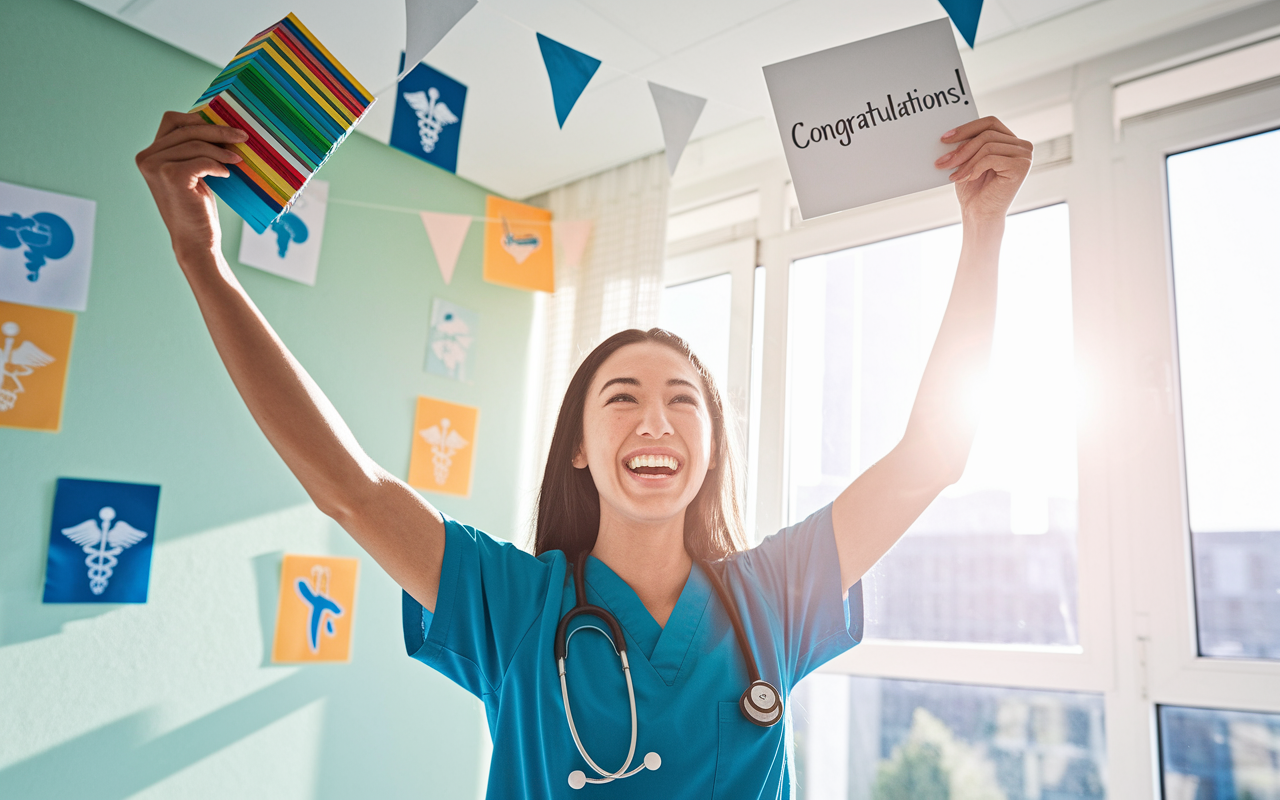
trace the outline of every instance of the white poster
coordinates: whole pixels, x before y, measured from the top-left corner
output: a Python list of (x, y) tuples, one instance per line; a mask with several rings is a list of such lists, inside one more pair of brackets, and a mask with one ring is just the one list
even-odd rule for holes
[(949, 21), (944, 18), (764, 67), (764, 74), (803, 219), (807, 219), (947, 184), (950, 170), (935, 168), (934, 161), (951, 149), (939, 139), (947, 131), (979, 117)]
[(329, 185), (326, 181), (313, 179), (306, 186), (289, 211), (259, 235), (245, 222), (243, 226), (241, 244), (238, 258), (241, 263), (311, 286), (315, 285), (327, 205)]
[(86, 310), (91, 267), (96, 203), (90, 200), (0, 182), (0, 300), (33, 306), (79, 311)]

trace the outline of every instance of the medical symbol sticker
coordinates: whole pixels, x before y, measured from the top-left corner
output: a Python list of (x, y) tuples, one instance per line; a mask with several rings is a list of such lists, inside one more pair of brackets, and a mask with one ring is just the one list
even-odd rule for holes
[(93, 239), (93, 230), (96, 205), (93, 201), (0, 182), (0, 300), (36, 306), (81, 311), (86, 310)]
[(329, 184), (325, 181), (312, 179), (306, 186), (289, 210), (259, 235), (247, 222), (243, 226), (238, 260), (243, 264), (313, 287), (316, 280), (327, 207)]
[(61, 478), (57, 482), (43, 600), (47, 603), (106, 602), (111, 603), (143, 603), (147, 601), (150, 567), (160, 489), (157, 485)]
[(0, 427), (8, 427), (52, 431), (59, 430), (68, 361), (74, 329), (75, 314), (0, 302)]
[(469, 495), (478, 409), (421, 396), (418, 401), (414, 427), (415, 432), (411, 452), (408, 482), (413, 487), (430, 491), (465, 496)]
[(466, 86), (421, 62), (401, 80), (399, 84), (389, 145), (450, 172), (456, 172), (460, 133), (467, 91)]
[(551, 211), (493, 196), (488, 196), (486, 208), (483, 279), (492, 283), (523, 289), (550, 292), (554, 291), (554, 268)]
[(349, 660), (353, 612), (359, 559), (351, 558), (286, 554), (283, 559), (275, 635), (273, 643), (272, 662), (288, 663)]
[(468, 383), (471, 370), (470, 355), (478, 327), (478, 313), (437, 297), (434, 302), (424, 371)]

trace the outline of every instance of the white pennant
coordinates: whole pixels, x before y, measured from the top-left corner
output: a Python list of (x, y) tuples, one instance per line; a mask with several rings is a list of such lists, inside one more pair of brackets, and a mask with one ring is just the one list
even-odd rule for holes
[(682, 154), (706, 103), (705, 99), (650, 82), (648, 83), (658, 114), (664, 138), (669, 174), (674, 174)]
[(445, 284), (450, 283), (460, 251), (472, 221), (472, 216), (422, 211), (420, 215), (425, 228)]
[(405, 56), (402, 71), (397, 80), (407, 75), (476, 4), (478, 0), (405, 0), (406, 14), (406, 33)]
[(594, 223), (590, 220), (568, 220), (552, 222), (556, 240), (560, 245), (563, 257), (563, 264), (570, 269), (576, 269), (581, 263)]

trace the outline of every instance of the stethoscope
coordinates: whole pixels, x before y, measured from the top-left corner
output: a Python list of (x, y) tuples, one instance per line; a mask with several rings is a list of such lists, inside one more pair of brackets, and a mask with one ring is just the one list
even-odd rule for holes
[[(612, 613), (603, 608), (587, 603), (584, 578), (586, 556), (584, 552), (574, 563), (576, 605), (559, 620), (554, 649), (567, 722), (577, 749), (586, 762), (600, 777), (588, 779), (582, 770), (571, 771), (567, 781), (573, 789), (582, 789), (587, 783), (601, 784), (632, 776), (644, 769), (657, 770), (661, 765), (661, 757), (655, 752), (646, 753), (640, 766), (628, 771), (634, 756), (638, 729), (635, 697), (624, 637), (620, 625)], [(621, 768), (614, 773), (603, 769), (588, 755), (577, 732), (570, 706), (565, 665), (569, 640), (579, 631), (586, 629), (595, 630), (608, 638), (620, 659), (627, 686), (631, 720), (631, 740), (627, 757)], [(775, 725), (782, 717), (783, 706), (780, 694), (776, 688), (762, 679), (737, 608), (718, 575), (709, 565), (702, 565), (730, 619), (752, 683), (740, 696), (739, 705), (744, 716), (752, 723), (764, 727)], [(580, 615), (594, 616), (607, 624), (609, 633), (594, 625), (583, 625), (567, 633), (568, 623)]]

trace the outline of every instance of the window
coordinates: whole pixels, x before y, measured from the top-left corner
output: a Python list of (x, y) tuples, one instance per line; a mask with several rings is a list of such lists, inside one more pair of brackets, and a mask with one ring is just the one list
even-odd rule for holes
[[(1070, 646), (1077, 645), (1075, 374), (1073, 357), (1067, 205), (1058, 204), (1010, 217), (1002, 255), (999, 300), (990, 376), (985, 387), (974, 386), (973, 405), (982, 422), (962, 481), (947, 489), (864, 581), (867, 635), (874, 638)], [(789, 519), (796, 522), (826, 503), (895, 445), (901, 436), (948, 298), (961, 244), (960, 226), (950, 226), (798, 261), (792, 266), (789, 386)]]
[(1160, 706), (1159, 723), (1161, 743), (1161, 772), (1164, 794), (1166, 800), (1271, 800), (1280, 796), (1280, 715), (1169, 706)]
[(1206, 656), (1280, 659), (1280, 312), (1280, 247), (1273, 230), (1280, 217), (1280, 130), (1171, 155), (1167, 160), (1169, 208), (1176, 305), (1187, 492), (1193, 549), (1199, 652)]
[(729, 330), (731, 303), (732, 276), (728, 273), (665, 288), (662, 300), (660, 326), (684, 338), (707, 368), (722, 392), (727, 385), (729, 357)]

